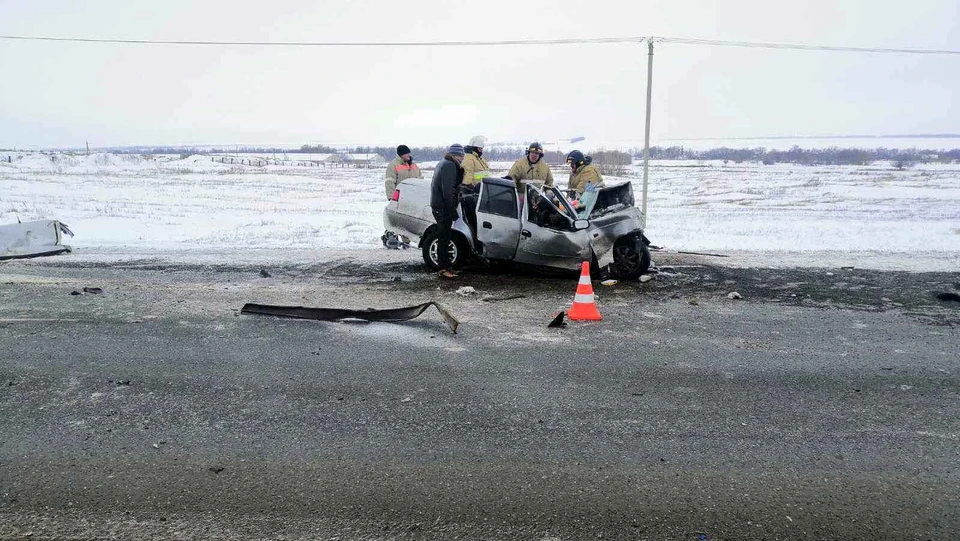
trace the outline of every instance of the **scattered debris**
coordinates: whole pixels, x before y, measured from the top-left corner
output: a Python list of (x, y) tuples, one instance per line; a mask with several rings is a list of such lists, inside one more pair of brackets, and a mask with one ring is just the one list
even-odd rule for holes
[(220, 466), (212, 466), (208, 468), (209, 470), (210, 471), (216, 474), (218, 474), (223, 471), (224, 471), (224, 467)]
[(679, 251), (676, 253), (681, 254), (696, 255), (716, 257), (720, 257), (724, 258), (729, 257), (728, 255), (708, 253), (697, 252), (685, 251)]
[(727, 299), (733, 300), (737, 300), (742, 299), (742, 295), (735, 291), (731, 292), (727, 295)]
[(560, 311), (548, 325), (548, 328), (559, 328), (566, 327), (567, 323), (564, 320), (566, 313), (565, 311)]
[(393, 322), (410, 320), (419, 316), (431, 306), (435, 306), (452, 332), (456, 334), (460, 323), (445, 307), (433, 301), (414, 306), (398, 308), (357, 310), (333, 308), (316, 308), (297, 306), (277, 306), (248, 303), (242, 307), (240, 314), (253, 314), (325, 321), (338, 321), (350, 318), (354, 318), (369, 321)]
[(641, 283), (645, 283), (649, 282), (653, 280), (653, 276), (649, 274), (643, 274), (645, 275), (641, 275), (639, 279)]
[(617, 284), (619, 280), (611, 279), (607, 279), (609, 280), (605, 280), (601, 281), (601, 285), (608, 286), (613, 286)]
[(402, 277), (400, 276), (396, 276), (391, 280), (394, 282), (402, 282)]
[(462, 286), (455, 292), (459, 295), (465, 297), (476, 294), (475, 288), (468, 286)]
[(525, 298), (525, 294), (518, 293), (516, 294), (510, 294), (503, 296), (496, 296), (486, 295), (480, 299), (484, 302), (494, 302), (510, 300)]
[(826, 272), (826, 276), (834, 276), (834, 273), (832, 272)]
[(265, 278), (270, 278), (271, 276), (271, 274), (267, 271), (265, 269), (261, 269), (259, 273), (260, 277)]
[(81, 292), (77, 290), (73, 290), (69, 295), (78, 296), (83, 294)]
[(692, 298), (687, 300), (688, 304), (695, 306), (697, 306), (700, 304), (698, 299), (694, 298)]
[(85, 293), (94, 294), (101, 294), (102, 292), (102, 288), (98, 287), (85, 287), (81, 290)]
[(4, 225), (0, 226), (0, 260), (27, 258), (54, 255), (71, 251), (70, 247), (62, 244), (63, 235), (75, 236), (66, 225), (54, 220), (36, 221)]

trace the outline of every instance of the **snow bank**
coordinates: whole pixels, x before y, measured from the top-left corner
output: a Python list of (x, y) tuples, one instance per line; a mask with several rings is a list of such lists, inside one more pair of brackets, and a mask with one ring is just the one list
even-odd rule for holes
[[(271, 165), (261, 167), (221, 164), (205, 156), (150, 158), (131, 155), (94, 154), (87, 156), (60, 154), (25, 153), (0, 166), (0, 223), (56, 218), (68, 224), (77, 235), (71, 242), (76, 252), (221, 251), (242, 259), (250, 251), (366, 250), (379, 248), (385, 199), (381, 169), (326, 168)], [(919, 254), (941, 254), (954, 270), (960, 257), (960, 165), (929, 165), (898, 171), (886, 164), (867, 166), (796, 166), (653, 161), (650, 173), (648, 235), (655, 244), (678, 250), (814, 253), (870, 252), (905, 261)], [(634, 183), (638, 207), (641, 193), (641, 167), (633, 166), (625, 179)], [(509, 162), (491, 166), (495, 173), (505, 173)], [(565, 185), (565, 174), (557, 174), (558, 184)]]

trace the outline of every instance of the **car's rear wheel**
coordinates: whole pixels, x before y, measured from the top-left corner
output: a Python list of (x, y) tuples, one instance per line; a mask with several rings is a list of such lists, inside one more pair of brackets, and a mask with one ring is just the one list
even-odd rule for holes
[(611, 274), (617, 279), (623, 280), (636, 279), (649, 270), (651, 258), (648, 248), (639, 238), (632, 236), (626, 236), (618, 239), (613, 248), (613, 261), (610, 265)]
[[(428, 268), (434, 271), (439, 270), (438, 258), (439, 240), (435, 232), (430, 232), (425, 236), (420, 244), (424, 261)], [(448, 246), (448, 251), (453, 268), (460, 267), (465, 263), (469, 250), (465, 241), (459, 234), (454, 233)]]

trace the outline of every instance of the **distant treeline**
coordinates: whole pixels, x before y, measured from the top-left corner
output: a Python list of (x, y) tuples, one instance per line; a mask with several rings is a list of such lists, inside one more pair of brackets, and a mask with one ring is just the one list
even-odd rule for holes
[[(960, 160), (960, 149), (942, 150), (881, 148), (873, 149), (837, 148), (803, 149), (797, 146), (787, 150), (768, 150), (762, 147), (752, 148), (732, 148), (724, 147), (705, 150), (694, 150), (678, 146), (663, 147), (655, 146), (650, 149), (651, 159), (690, 160), (723, 160), (735, 163), (758, 162), (765, 164), (786, 163), (805, 165), (866, 165), (876, 161), (889, 161), (900, 164), (931, 162), (949, 163)], [(216, 149), (196, 147), (126, 147), (104, 149), (110, 152), (121, 154), (178, 154), (183, 155), (239, 152), (262, 154), (320, 154), (353, 153), (378, 154), (390, 161), (396, 156), (396, 147), (362, 146), (347, 149), (322, 145), (304, 145), (297, 149), (287, 149), (263, 147), (243, 147)], [(634, 148), (628, 152), (597, 150), (590, 153), (598, 163), (625, 164), (630, 156), (639, 159), (643, 157), (643, 149)], [(521, 147), (489, 147), (484, 149), (484, 156), (487, 160), (502, 162), (515, 160), (524, 154)], [(437, 146), (433, 147), (411, 147), (411, 153), (417, 161), (433, 161), (441, 159), (447, 147)], [(565, 152), (548, 150), (547, 157), (550, 163), (562, 163)]]
[[(749, 162), (760, 162), (765, 164), (786, 163), (806, 165), (866, 165), (876, 161), (889, 161), (901, 163), (936, 162), (949, 162), (960, 160), (960, 148), (947, 151), (916, 149), (891, 149), (887, 148), (867, 149), (845, 148), (804, 149), (795, 146), (788, 150), (768, 150), (764, 148), (730, 148), (724, 147), (700, 151), (687, 149), (681, 146), (671, 147), (651, 147), (650, 154), (652, 159), (693, 160), (724, 160), (736, 163)], [(634, 149), (633, 154), (638, 158), (643, 156), (642, 149)]]

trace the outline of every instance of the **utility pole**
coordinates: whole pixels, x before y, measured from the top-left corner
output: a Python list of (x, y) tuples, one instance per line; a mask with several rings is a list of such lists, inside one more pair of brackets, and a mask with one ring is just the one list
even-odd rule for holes
[(647, 79), (646, 107), (645, 136), (642, 203), (643, 226), (646, 230), (647, 214), (648, 173), (649, 167), (650, 141), (651, 112), (652, 94), (653, 60), (654, 54), (654, 40), (651, 38), (647, 40), (649, 53), (648, 54)]

